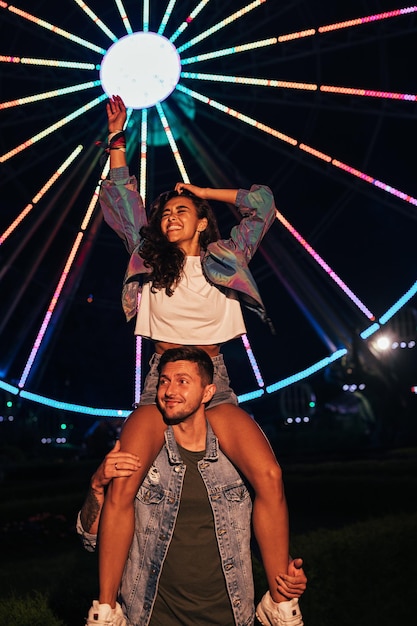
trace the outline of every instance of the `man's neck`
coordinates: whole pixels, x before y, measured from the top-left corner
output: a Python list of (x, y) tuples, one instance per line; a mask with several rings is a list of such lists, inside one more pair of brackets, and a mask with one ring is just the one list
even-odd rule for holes
[(206, 449), (206, 440), (207, 428), (205, 412), (204, 410), (196, 414), (195, 414), (179, 424), (173, 425), (173, 430), (176, 442), (182, 447), (191, 451), (201, 451)]

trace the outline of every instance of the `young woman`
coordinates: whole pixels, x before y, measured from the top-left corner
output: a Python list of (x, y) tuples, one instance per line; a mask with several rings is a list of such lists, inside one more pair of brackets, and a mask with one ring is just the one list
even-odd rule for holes
[[(290, 592), (285, 579), (289, 561), (288, 515), (280, 466), (265, 436), (254, 420), (238, 406), (236, 397), (229, 385), (229, 380), (220, 350), (222, 344), (246, 332), (241, 309), (241, 302), (268, 321), (260, 295), (248, 267), (249, 262), (275, 218), (275, 206), (272, 192), (265, 186), (255, 185), (249, 190), (201, 188), (178, 182), (174, 190), (163, 194), (153, 203), (148, 220), (133, 177), (129, 176), (126, 161), (123, 127), (126, 120), (126, 109), (120, 97), (114, 96), (107, 105), (111, 177), (101, 185), (100, 200), (105, 220), (123, 240), (131, 257), (124, 281), (122, 300), (127, 319), (132, 319), (137, 314), (135, 333), (154, 341), (155, 348), (139, 405), (125, 423), (121, 436), (121, 450), (135, 454), (140, 458), (141, 468), (131, 476), (114, 481), (109, 486), (100, 523), (99, 557), (100, 577), (100, 603), (114, 605), (134, 529), (133, 503), (138, 487), (163, 444), (164, 423), (156, 405), (157, 368), (160, 356), (166, 349), (186, 344), (202, 347), (213, 359), (217, 391), (207, 408), (207, 416), (225, 454), (244, 474), (254, 489), (253, 526), (267, 576), (271, 598), (277, 603), (301, 595), (305, 587), (305, 576), (301, 569)], [(222, 240), (208, 200), (220, 201), (236, 205), (244, 217), (233, 229), (228, 240)]]

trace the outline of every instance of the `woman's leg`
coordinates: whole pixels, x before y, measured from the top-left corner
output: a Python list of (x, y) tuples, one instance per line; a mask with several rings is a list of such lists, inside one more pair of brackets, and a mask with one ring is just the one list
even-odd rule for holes
[(114, 480), (109, 485), (100, 521), (99, 534), (99, 583), (100, 589), (99, 600), (100, 604), (108, 604), (114, 609), (117, 594), (134, 531), (134, 500), (138, 489), (154, 460), (164, 444), (164, 433), (166, 426), (159, 411), (155, 405), (139, 406), (129, 417), (124, 424), (120, 438), (121, 450), (137, 454), (141, 463), (140, 469), (131, 476)]
[(232, 404), (220, 404), (207, 410), (207, 416), (223, 452), (241, 471), (250, 483), (255, 493), (253, 512), (253, 524), (255, 536), (260, 550), (270, 592), (274, 601), (283, 601), (287, 599), (278, 592), (275, 575), (287, 573), (289, 554), (289, 531), (288, 514), (281, 469), (268, 441), (258, 424), (242, 409)]

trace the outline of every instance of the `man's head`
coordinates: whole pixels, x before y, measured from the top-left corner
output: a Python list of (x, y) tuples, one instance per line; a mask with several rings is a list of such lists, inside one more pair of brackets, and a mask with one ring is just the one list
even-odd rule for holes
[(205, 351), (198, 348), (186, 346), (167, 350), (161, 357), (159, 365), (159, 379), (157, 393), (158, 405), (168, 423), (178, 423), (183, 421), (199, 411), (204, 411), (205, 404), (210, 401), (215, 391), (215, 386), (213, 382), (213, 364), (211, 359)]

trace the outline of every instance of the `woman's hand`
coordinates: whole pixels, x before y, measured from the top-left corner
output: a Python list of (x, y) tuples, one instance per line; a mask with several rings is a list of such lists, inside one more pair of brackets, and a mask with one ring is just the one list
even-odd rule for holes
[(179, 182), (175, 186), (175, 191), (180, 194), (185, 190), (190, 192), (199, 198), (206, 199), (207, 195), (207, 188), (202, 188), (189, 183)]
[(117, 440), (114, 447), (106, 456), (94, 474), (91, 480), (91, 488), (95, 491), (104, 491), (104, 487), (114, 478), (129, 477), (142, 466), (138, 457), (130, 453), (120, 451), (120, 441)]
[(106, 105), (106, 109), (108, 118), (108, 129), (110, 133), (123, 130), (127, 115), (125, 105), (121, 97), (117, 95), (111, 97)]

